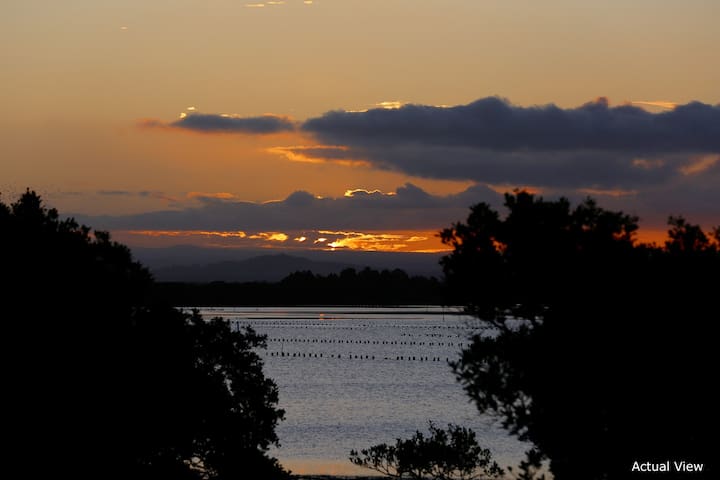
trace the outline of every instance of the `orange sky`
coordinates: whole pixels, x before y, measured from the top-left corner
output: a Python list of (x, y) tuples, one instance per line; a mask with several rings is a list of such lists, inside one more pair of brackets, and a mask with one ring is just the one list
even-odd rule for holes
[[(3, 60), (1, 99), (5, 114), (0, 119), (0, 191), (5, 202), (31, 186), (62, 212), (85, 215), (121, 215), (192, 206), (191, 192), (230, 193), (234, 198), (258, 203), (283, 199), (299, 189), (321, 197), (341, 198), (346, 190), (361, 189), (392, 192), (409, 182), (434, 196), (458, 195), (476, 182), (468, 178), (445, 179), (357, 162), (299, 162), (282, 148), (323, 144), (318, 139), (299, 131), (267, 135), (196, 133), (175, 128), (148, 127), (148, 121), (166, 125), (191, 111), (252, 117), (268, 114), (285, 115), (299, 123), (332, 110), (367, 110), (395, 102), (454, 106), (497, 94), (520, 106), (555, 104), (567, 109), (606, 95), (615, 106), (628, 101), (658, 111), (695, 100), (711, 105), (719, 104), (720, 65), (718, 61), (720, 3), (704, 0), (679, 2), (635, 1), (577, 2), (572, 0), (524, 1), (357, 0), (304, 2), (288, 0), (283, 4), (250, 9), (248, 2), (179, 0), (175, 2), (10, 0), (0, 4), (0, 50)], [(599, 201), (639, 214), (647, 229), (664, 231), (663, 219), (679, 212), (702, 224), (716, 224), (720, 213), (701, 198), (662, 205), (628, 196), (621, 200), (599, 193)], [(526, 182), (505, 187), (530, 186), (554, 194), (568, 194)], [(432, 228), (440, 229), (461, 218), (454, 217)], [(717, 169), (710, 155), (707, 170)], [(707, 174), (687, 171), (697, 179)]]

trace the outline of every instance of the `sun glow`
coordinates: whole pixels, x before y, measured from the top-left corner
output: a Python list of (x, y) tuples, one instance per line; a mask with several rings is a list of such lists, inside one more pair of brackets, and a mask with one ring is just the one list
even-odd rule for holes
[(441, 245), (436, 232), (366, 232), (344, 231), (331, 231), (323, 230), (318, 233), (334, 238), (325, 244), (329, 250), (346, 249), (351, 250), (395, 252), (401, 251), (430, 253), (445, 251), (449, 249)]
[(338, 250), (384, 252), (438, 253), (450, 250), (447, 246), (442, 244), (436, 231), (365, 231), (343, 230), (308, 230), (256, 232), (237, 230), (129, 230), (113, 232), (113, 235), (130, 245), (147, 246), (196, 245), (229, 248), (254, 248), (296, 250), (321, 250), (334, 251)]
[(677, 107), (678, 103), (674, 102), (666, 101), (631, 101), (630, 103), (634, 105), (638, 105), (651, 107), (655, 107), (668, 110), (672, 110)]
[(288, 240), (288, 235), (283, 233), (277, 232), (262, 232), (249, 236), (248, 238), (256, 240), (259, 239), (267, 240), (269, 241), (284, 242)]
[(186, 196), (189, 199), (194, 199), (198, 198), (203, 199), (203, 198), (207, 199), (209, 198), (221, 200), (236, 200), (237, 198), (235, 195), (227, 192), (215, 192), (211, 193), (203, 192), (196, 192), (188, 192)]
[(381, 108), (384, 109), (394, 110), (395, 109), (399, 109), (405, 105), (406, 105), (406, 102), (398, 101), (384, 101), (377, 103), (376, 106)]
[(385, 193), (378, 189), (371, 190), (361, 189), (349, 189), (344, 192), (344, 197), (353, 197), (357, 194), (368, 195), (378, 194), (380, 195), (393, 196), (397, 194), (395, 192), (391, 192)]

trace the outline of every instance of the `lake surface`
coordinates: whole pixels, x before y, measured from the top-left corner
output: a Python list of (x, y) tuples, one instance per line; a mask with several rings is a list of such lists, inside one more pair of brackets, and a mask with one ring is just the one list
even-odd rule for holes
[(491, 417), (481, 417), (456, 380), (447, 362), (457, 358), (472, 329), (471, 319), (458, 313), (457, 309), (430, 307), (369, 308), (365, 307), (242, 307), (238, 308), (204, 308), (199, 310), (205, 318), (220, 316), (239, 326), (250, 325), (258, 332), (267, 335), (268, 348), (260, 352), (265, 362), (265, 373), (278, 384), (280, 396), (279, 406), (286, 411), (286, 418), (276, 429), (282, 445), (271, 453), (295, 473), (366, 475), (373, 472), (352, 465), (347, 458), (351, 449), (359, 450), (380, 443), (394, 443), (396, 438), (408, 438), (417, 430), (426, 431), (430, 420), (443, 429), (450, 422), (474, 429), (481, 445), (490, 449), (500, 465), (517, 464), (527, 447), (505, 433)]

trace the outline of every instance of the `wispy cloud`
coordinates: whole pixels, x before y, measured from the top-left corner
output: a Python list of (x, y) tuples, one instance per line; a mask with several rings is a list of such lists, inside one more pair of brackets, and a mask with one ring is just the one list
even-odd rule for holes
[(121, 190), (117, 189), (115, 190), (109, 189), (111, 190), (99, 190), (95, 193), (100, 196), (111, 197), (120, 197), (120, 196), (149, 198), (163, 200), (170, 203), (175, 203), (179, 202), (179, 199), (162, 191), (154, 191), (142, 190), (138, 191), (128, 190)]
[[(277, 7), (281, 6), (286, 5), (287, 2), (282, 0), (271, 0), (271, 1), (252, 3), (246, 3), (244, 6), (247, 8), (256, 8), (273, 7)], [(303, 3), (308, 4), (305, 0)], [(313, 4), (310, 1), (309, 4)]]
[(314, 145), (312, 146), (279, 146), (266, 149), (268, 153), (280, 155), (293, 162), (310, 163), (323, 163), (329, 161), (339, 164), (349, 166), (371, 166), (368, 162), (356, 157), (356, 154), (347, 147), (340, 146)]
[(599, 197), (603, 197), (607, 196), (614, 197), (624, 197), (638, 195), (638, 190), (607, 189), (594, 189), (586, 188), (584, 189), (579, 189), (578, 192), (592, 196)]
[(170, 128), (170, 124), (169, 124), (158, 119), (152, 118), (143, 118), (136, 121), (136, 127), (143, 129), (157, 129)]
[(97, 191), (98, 196), (99, 195), (108, 196), (124, 196), (136, 194), (138, 192), (132, 192), (124, 190), (101, 190)]
[(208, 201), (210, 200), (214, 200), (229, 201), (238, 200), (237, 196), (231, 193), (225, 192), (209, 192), (211, 193), (191, 191), (193, 192), (187, 192), (186, 197), (189, 199), (196, 199)]
[(152, 237), (211, 237), (234, 238), (247, 238), (248, 236), (244, 231), (216, 231), (194, 230), (130, 230), (126, 233), (137, 235)]
[(720, 165), (720, 155), (704, 155), (706, 156), (701, 156), (695, 159), (690, 163), (684, 166), (680, 170), (683, 175), (696, 175), (711, 169), (712, 168)]

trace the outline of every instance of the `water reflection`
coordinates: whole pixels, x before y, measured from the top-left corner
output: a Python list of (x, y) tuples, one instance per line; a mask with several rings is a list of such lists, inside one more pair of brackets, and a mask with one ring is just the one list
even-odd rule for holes
[(205, 317), (222, 316), (237, 326), (248, 325), (268, 336), (268, 348), (263, 354), (266, 374), (275, 380), (280, 390), (280, 407), (286, 410), (286, 420), (277, 428), (282, 447), (272, 452), (285, 466), (297, 473), (338, 474), (370, 474), (367, 470), (354, 467), (347, 459), (349, 451), (410, 436), (417, 430), (426, 430), (428, 419), (440, 426), (453, 422), (476, 430), (480, 442), (492, 450), (500, 464), (514, 464), (521, 458), (526, 446), (508, 437), (490, 417), (481, 417), (455, 380), (446, 360), (456, 358), (472, 330), (468, 318), (458, 314), (457, 309), (418, 306), (401, 308), (306, 307), (296, 308), (217, 308), (200, 310)]

